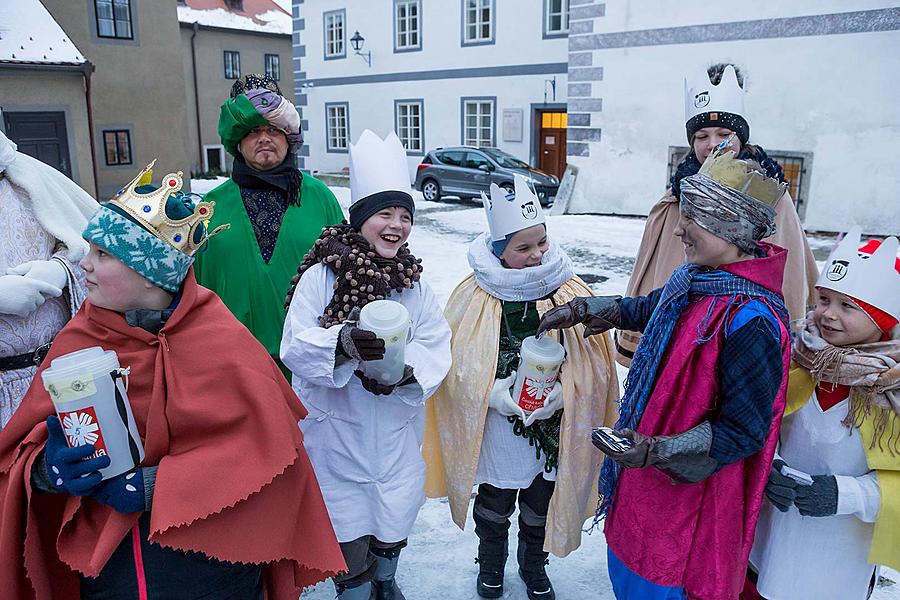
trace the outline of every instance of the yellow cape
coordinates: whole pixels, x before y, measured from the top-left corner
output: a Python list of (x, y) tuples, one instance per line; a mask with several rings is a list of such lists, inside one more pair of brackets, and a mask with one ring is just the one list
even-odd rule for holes
[[(447, 304), (445, 315), (453, 333), (451, 348), (453, 362), (448, 376), (426, 405), (426, 422), (423, 454), (426, 464), (426, 495), (433, 497), (448, 496), (454, 522), (464, 530), (478, 464), (490, 393), (495, 377), (501, 321), (501, 302), (476, 285), (471, 274), (456, 287)], [(593, 427), (614, 424), (617, 415), (618, 383), (613, 361), (614, 351), (608, 334), (582, 338), (583, 325), (562, 331), (567, 357), (560, 374), (564, 407), (560, 438), (559, 461), (555, 490), (549, 506), (544, 550), (562, 558), (580, 546), (584, 521), (595, 512), (597, 501), (597, 481), (602, 454), (593, 447), (590, 434)], [(553, 299), (558, 305), (576, 297), (592, 295), (590, 289), (576, 276), (559, 288)], [(548, 299), (536, 304), (541, 314), (552, 306)]]
[[(862, 423), (859, 429), (869, 468), (877, 471), (880, 497), (880, 506), (875, 525), (872, 545), (868, 559), (870, 563), (889, 566), (895, 569), (900, 569), (900, 456), (892, 455), (887, 448), (879, 448), (878, 444), (872, 445), (874, 431), (873, 416), (868, 416)], [(787, 406), (785, 412), (785, 416), (797, 410), (810, 400), (814, 391), (815, 383), (809, 372), (796, 364), (792, 364), (789, 376)]]

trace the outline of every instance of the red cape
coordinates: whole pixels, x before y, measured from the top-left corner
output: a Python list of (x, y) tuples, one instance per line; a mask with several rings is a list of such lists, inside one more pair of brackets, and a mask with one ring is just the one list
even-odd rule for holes
[[(234, 317), (214, 293), (196, 284), (192, 270), (186, 278), (180, 303), (158, 335), (128, 325), (122, 314), (93, 306), (89, 301), (57, 336), (42, 369), (50, 365), (52, 358), (93, 345), (116, 351), (121, 365), (131, 367), (128, 396), (147, 453), (142, 465), (159, 465), (151, 517), (151, 541), (171, 548), (197, 551), (224, 561), (263, 564), (267, 599), (297, 600), (299, 590), (346, 568), (297, 423), (308, 414), (268, 353)], [(89, 576), (97, 575), (139, 516), (118, 513), (92, 499), (33, 491), (30, 478), (32, 464), (47, 439), (45, 419), (55, 410), (42, 385), (39, 371), (16, 414), (0, 434), (0, 574), (6, 598), (72, 598), (78, 596), (77, 571)]]

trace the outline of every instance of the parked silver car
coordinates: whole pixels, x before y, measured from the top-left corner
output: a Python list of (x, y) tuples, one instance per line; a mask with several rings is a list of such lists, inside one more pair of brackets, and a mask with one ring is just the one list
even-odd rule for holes
[(422, 191), (425, 200), (438, 201), (443, 196), (457, 196), (463, 199), (478, 198), (483, 190), (488, 195), (492, 182), (509, 191), (514, 190), (513, 175), (520, 174), (533, 187), (542, 205), (546, 205), (553, 201), (559, 188), (558, 178), (533, 168), (523, 161), (499, 149), (458, 146), (436, 149), (427, 153), (417, 170), (415, 188)]

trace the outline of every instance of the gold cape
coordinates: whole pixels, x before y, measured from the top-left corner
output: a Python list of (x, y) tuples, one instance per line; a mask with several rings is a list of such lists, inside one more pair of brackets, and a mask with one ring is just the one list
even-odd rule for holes
[[(868, 559), (871, 564), (885, 565), (895, 569), (900, 569), (900, 513), (900, 456), (891, 454), (889, 449), (872, 443), (874, 432), (873, 417), (870, 415), (863, 420), (859, 430), (869, 468), (877, 471), (880, 499), (880, 508), (876, 519), (871, 549)], [(816, 384), (809, 372), (793, 362), (789, 375), (787, 406), (785, 412), (785, 416), (796, 411), (811, 399)]]
[[(453, 333), (451, 345), (452, 366), (443, 383), (426, 404), (426, 420), (423, 454), (426, 464), (426, 495), (431, 498), (448, 496), (453, 520), (463, 530), (475, 481), (491, 388), (495, 379), (501, 321), (501, 302), (478, 287), (472, 274), (456, 287), (448, 301), (445, 316)], [(595, 513), (598, 501), (597, 480), (603, 455), (591, 444), (591, 428), (614, 424), (617, 418), (618, 382), (614, 362), (614, 351), (609, 334), (596, 335), (586, 339), (582, 338), (583, 325), (561, 331), (567, 356), (560, 373), (564, 409), (560, 434), (559, 462), (555, 490), (549, 505), (544, 550), (562, 558), (580, 546), (584, 520)], [(576, 276), (562, 285), (553, 298), (557, 305), (579, 296), (591, 296), (591, 290)], [(536, 303), (541, 314), (553, 306), (548, 299)], [(547, 334), (558, 340), (558, 331)]]

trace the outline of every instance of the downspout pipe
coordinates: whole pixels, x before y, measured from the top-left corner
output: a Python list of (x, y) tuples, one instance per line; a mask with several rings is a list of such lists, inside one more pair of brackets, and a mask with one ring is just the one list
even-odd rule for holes
[(192, 25), (192, 34), (190, 39), (191, 47), (191, 56), (194, 94), (195, 98), (195, 113), (197, 134), (198, 152), (198, 169), (202, 170), (204, 165), (203, 156), (203, 149), (200, 112), (196, 61), (195, 40), (200, 28), (199, 23), (195, 21)]
[(96, 201), (101, 201), (99, 190), (99, 180), (97, 164), (95, 137), (91, 91), (91, 87), (92, 75), (95, 70), (95, 65), (89, 61), (85, 61), (82, 66), (82, 72), (84, 81), (86, 109), (87, 113), (92, 172), (94, 180), (94, 193)]

